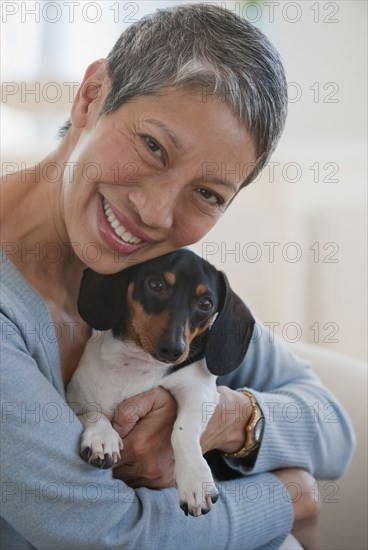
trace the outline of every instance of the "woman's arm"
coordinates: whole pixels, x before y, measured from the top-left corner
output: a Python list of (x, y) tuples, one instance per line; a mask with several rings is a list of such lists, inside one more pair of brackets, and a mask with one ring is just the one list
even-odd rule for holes
[[(252, 341), (244, 361), (237, 371), (218, 379), (220, 402), (201, 439), (203, 453), (215, 449), (225, 452), (234, 452), (242, 446), (245, 436), (245, 427), (249, 418), (250, 410), (248, 397), (235, 389), (247, 386), (254, 394), (264, 414), (264, 425), (262, 441), (255, 461), (228, 458), (219, 453), (230, 468), (244, 474), (251, 474), (287, 468), (301, 468), (320, 478), (336, 478), (342, 475), (349, 463), (355, 447), (354, 433), (348, 416), (330, 392), (324, 388), (308, 364), (294, 355), (277, 338), (273, 341), (269, 333), (263, 328), (261, 336)], [(170, 441), (171, 431), (176, 412), (175, 401), (162, 391), (157, 397), (157, 389), (126, 401), (118, 407), (115, 419), (117, 423), (115, 427), (125, 439), (125, 455), (128, 462), (118, 470), (121, 478), (133, 484), (139, 483), (154, 487), (164, 487), (172, 484), (173, 459)], [(202, 403), (204, 414), (213, 409), (213, 403)], [(128, 431), (134, 426), (134, 430), (127, 436)], [(155, 413), (151, 413), (155, 401)]]
[[(177, 407), (174, 399), (166, 389), (158, 387), (135, 396), (126, 400), (117, 408), (114, 425), (124, 439), (123, 464), (115, 468), (115, 476), (126, 481), (131, 487), (143, 487), (160, 488), (174, 485), (174, 457), (170, 440)], [(217, 482), (222, 498), (230, 497), (256, 502), (265, 492), (268, 503), (274, 504), (273, 513), (279, 504), (280, 496), (292, 504), (293, 514), (292, 532), (306, 549), (318, 550), (317, 525), (320, 506), (319, 497), (314, 478), (307, 472), (301, 469), (292, 468), (272, 472), (285, 486), (275, 497), (272, 483), (258, 483), (258, 475), (242, 478), (250, 482), (241, 489), (237, 482)], [(220, 404), (211, 420), (213, 426), (219, 425), (215, 417), (221, 414), (221, 409), (232, 412), (232, 421), (238, 409), (237, 405), (245, 405), (240, 401), (231, 401), (232, 396), (237, 398), (242, 395), (222, 385), (220, 389)], [(233, 427), (236, 422), (230, 423), (225, 418), (220, 427), (222, 431), (218, 435), (213, 429), (211, 438), (203, 437), (208, 449), (216, 448), (216, 441), (226, 440), (222, 432), (236, 433)], [(233, 435), (229, 435), (227, 445), (234, 445)], [(268, 529), (268, 524), (255, 516), (254, 521), (261, 521)]]
[(313, 372), (307, 362), (297, 357), (277, 338), (273, 338), (266, 327), (258, 323), (252, 340), (242, 365), (234, 373), (218, 378), (218, 385), (224, 384), (234, 389), (246, 387), (254, 394), (263, 412), (265, 420), (262, 441), (254, 464), (250, 464), (244, 459), (223, 458), (228, 465), (244, 474), (264, 472), (287, 467), (299, 467), (308, 471), (317, 478), (331, 479), (340, 477), (349, 465), (355, 446), (355, 436), (350, 420), (346, 412), (331, 393), (324, 387)]

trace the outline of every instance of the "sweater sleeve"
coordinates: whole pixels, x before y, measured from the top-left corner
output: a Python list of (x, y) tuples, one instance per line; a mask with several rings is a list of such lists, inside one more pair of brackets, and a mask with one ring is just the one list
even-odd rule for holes
[(61, 395), (39, 368), (39, 361), (21, 331), (21, 326), (2, 316), (1, 371), (2, 404), (1, 447), (1, 470), (3, 526), (2, 541), (7, 547), (7, 536), (14, 540), (14, 533), (18, 532), (31, 545), (39, 549), (99, 549), (214, 548), (257, 548), (268, 544), (270, 548), (278, 548), (291, 529), (292, 521), (292, 507), (282, 483), (269, 472), (218, 483), (220, 498), (210, 513), (198, 518), (186, 517), (180, 509), (176, 488), (153, 490), (145, 488), (134, 490), (121, 481), (113, 479), (111, 470), (97, 470), (79, 458), (78, 450), (82, 426)]
[(264, 426), (262, 440), (254, 465), (245, 459), (232, 459), (223, 457), (227, 465), (243, 474), (252, 474), (290, 467), (304, 468), (317, 478), (324, 479), (335, 479), (343, 475), (349, 464), (356, 445), (354, 432), (348, 414), (334, 396), (324, 387), (311, 369), (309, 363), (293, 354), (278, 338), (273, 336), (262, 324), (258, 323), (246, 356), (240, 368), (233, 373), (218, 379), (218, 384), (224, 384), (236, 389), (244, 388), (250, 390), (257, 400), (264, 416)]

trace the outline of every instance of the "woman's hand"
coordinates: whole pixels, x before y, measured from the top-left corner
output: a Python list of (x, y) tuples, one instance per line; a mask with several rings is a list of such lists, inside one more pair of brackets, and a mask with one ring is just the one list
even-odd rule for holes
[[(113, 425), (123, 439), (124, 447), (122, 454), (123, 464), (114, 467), (114, 477), (121, 479), (133, 488), (141, 487), (160, 488), (174, 486), (174, 457), (171, 442), (172, 429), (177, 415), (177, 405), (175, 400), (167, 390), (161, 387), (157, 387), (125, 400), (116, 408)], [(219, 386), (218, 391), (220, 396), (219, 403), (201, 438), (202, 451), (205, 453), (215, 448), (227, 452), (234, 452), (243, 444), (245, 426), (251, 413), (251, 406), (246, 396), (225, 386)], [(304, 470), (296, 468), (290, 468), (272, 472), (284, 483), (293, 506), (294, 520), (292, 532), (306, 550), (315, 550), (319, 548), (317, 536), (317, 525), (320, 508), (319, 498), (314, 477)]]
[(235, 452), (243, 446), (245, 438), (245, 428), (252, 413), (252, 406), (248, 397), (241, 392), (235, 391), (226, 386), (218, 386), (217, 390), (219, 394), (219, 402), (200, 440), (203, 454), (214, 449), (224, 452), (230, 453)]
[(293, 527), (291, 532), (300, 543), (305, 550), (319, 550), (320, 546), (318, 540), (318, 521), (320, 510), (320, 503), (318, 489), (316, 482), (312, 475), (304, 470), (296, 468), (291, 468), (271, 472), (283, 482), (288, 492), (293, 506), (294, 520)]
[[(168, 391), (161, 387), (157, 387), (141, 393), (122, 402), (116, 409), (113, 422), (113, 426), (122, 438), (124, 443), (122, 454), (123, 463), (114, 468), (114, 476), (121, 479), (134, 488), (143, 486), (151, 488), (160, 488), (174, 486), (174, 457), (171, 442), (171, 436), (177, 413), (177, 406), (175, 400)], [(201, 438), (201, 443), (203, 454), (215, 448), (227, 452), (236, 451), (244, 442), (245, 427), (251, 408), (247, 397), (225, 386), (218, 387), (220, 398), (219, 403)]]
[(141, 487), (160, 488), (174, 486), (174, 457), (171, 442), (171, 434), (177, 414), (177, 405), (175, 400), (168, 391), (161, 387), (157, 387), (125, 400), (116, 408), (113, 423), (113, 427), (123, 439), (124, 447), (122, 454), (122, 464), (114, 467), (114, 477), (121, 479), (133, 488)]

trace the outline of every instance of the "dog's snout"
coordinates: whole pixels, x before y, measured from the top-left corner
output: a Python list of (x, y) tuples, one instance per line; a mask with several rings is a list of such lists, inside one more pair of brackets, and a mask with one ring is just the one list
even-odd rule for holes
[(165, 362), (174, 362), (178, 360), (183, 354), (185, 350), (185, 342), (182, 340), (176, 341), (172, 341), (165, 339), (161, 340), (158, 346), (157, 353), (159, 359)]

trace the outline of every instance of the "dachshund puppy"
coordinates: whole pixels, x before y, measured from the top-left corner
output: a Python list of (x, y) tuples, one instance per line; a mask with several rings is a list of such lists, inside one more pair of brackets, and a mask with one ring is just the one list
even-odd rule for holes
[[(81, 317), (96, 330), (88, 342), (80, 363), (67, 388), (67, 400), (84, 425), (80, 455), (84, 460), (99, 468), (109, 468), (119, 461), (123, 442), (111, 424), (116, 406), (125, 399), (157, 386), (165, 387), (178, 402), (178, 414), (173, 429), (171, 440), (175, 459), (175, 478), (181, 507), (186, 514), (197, 516), (208, 512), (219, 496), (209, 467), (201, 452), (200, 438), (211, 416), (205, 404), (217, 405), (219, 396), (216, 387), (216, 378), (236, 369), (242, 361), (250, 342), (255, 322), (248, 308), (230, 288), (226, 276), (191, 251), (183, 249), (131, 267), (112, 275), (100, 275), (89, 268), (84, 271), (78, 302), (78, 307)], [(98, 420), (88, 408), (92, 404), (99, 406)]]

